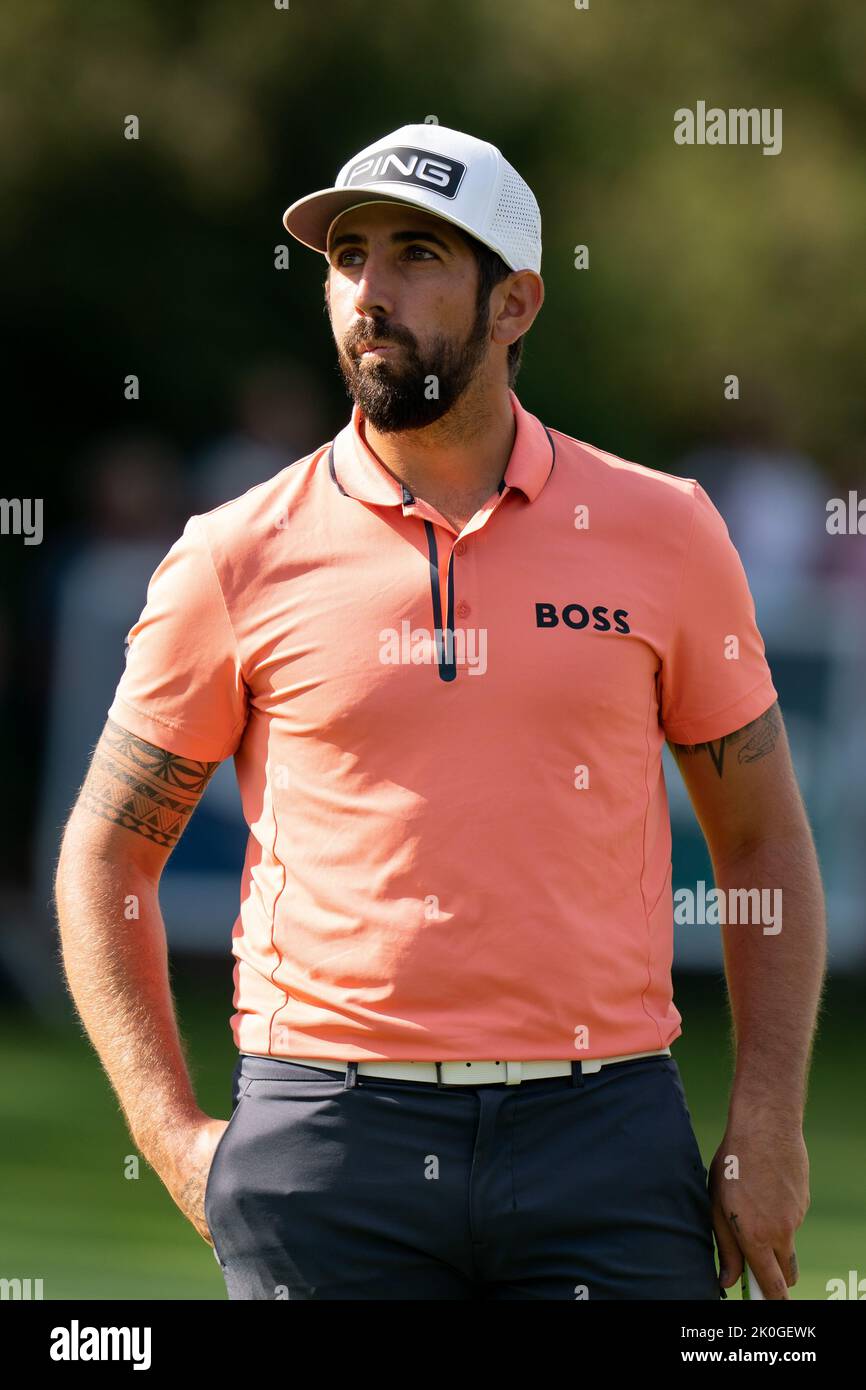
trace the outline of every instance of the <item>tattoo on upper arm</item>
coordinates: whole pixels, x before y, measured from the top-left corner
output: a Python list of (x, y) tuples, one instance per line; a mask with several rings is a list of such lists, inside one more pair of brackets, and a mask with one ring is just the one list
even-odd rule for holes
[(171, 753), (139, 738), (108, 718), (82, 789), (81, 804), (93, 814), (126, 828), (159, 845), (174, 847), (219, 762), (197, 761)]
[(706, 751), (711, 759), (719, 777), (723, 776), (726, 747), (738, 745), (737, 762), (741, 764), (755, 761), (765, 756), (774, 749), (782, 728), (782, 721), (777, 700), (766, 712), (740, 729), (717, 740), (693, 745), (669, 744), (676, 759), (683, 755), (692, 755)]

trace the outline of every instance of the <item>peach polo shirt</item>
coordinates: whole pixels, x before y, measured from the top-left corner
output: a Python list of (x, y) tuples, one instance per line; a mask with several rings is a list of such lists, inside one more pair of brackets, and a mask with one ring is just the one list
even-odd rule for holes
[(336, 438), (230, 502), (190, 519), (150, 580), (145, 607), (128, 635), (128, 659), (108, 714), (131, 733), (187, 759), (216, 762), (233, 755), (249, 837), (234, 928), (234, 1041), (243, 1052), (342, 1059), (505, 1060), (589, 1058), (662, 1048), (682, 1032), (670, 985), (673, 937), (670, 823), (662, 763), (663, 744), (716, 740), (762, 714), (776, 698), (745, 574), (721, 516), (697, 481), (641, 467), (545, 426), (510, 393), (517, 435), (500, 487), (459, 532), (393, 477), (366, 445), (359, 407)]

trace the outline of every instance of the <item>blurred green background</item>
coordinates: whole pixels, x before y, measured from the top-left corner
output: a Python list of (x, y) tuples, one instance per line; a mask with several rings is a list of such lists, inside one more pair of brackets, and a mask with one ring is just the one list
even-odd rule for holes
[[(170, 443), (185, 470), (195, 452), (233, 427), (237, 379), (255, 363), (281, 361), (316, 385), (328, 438), (349, 418), (322, 299), (323, 259), (291, 241), (289, 269), (274, 269), (275, 248), (289, 243), (280, 215), (293, 199), (330, 183), (348, 156), (391, 129), (429, 117), (495, 142), (533, 187), (542, 210), (546, 304), (527, 342), (517, 395), (544, 422), (623, 457), (674, 472), (689, 450), (757, 443), (814, 459), (830, 495), (864, 484), (866, 245), (866, 7), (858, 0), (602, 2), (578, 12), (570, 0), (441, 0), (437, 3), (293, 0), (287, 10), (235, 0), (28, 0), (0, 18), (1, 303), (8, 342), (5, 493), (46, 498), (46, 546), (0, 546), (0, 717), (15, 734), (5, 752), (9, 795), (0, 806), (0, 911), (22, 940), (21, 970), (53, 972), (53, 999), (34, 1015), (0, 971), (0, 1111), (0, 1269), (44, 1278), (47, 1298), (224, 1298), (215, 1259), (145, 1165), (136, 1183), (122, 1178), (122, 1160), (133, 1148), (100, 1066), (68, 1014), (55, 957), (28, 957), (31, 942), (51, 940), (48, 875), (32, 848), (45, 768), (52, 609), (32, 606), (42, 578), (93, 524), (89, 469), (96, 443), (132, 431)], [(794, 1298), (824, 1298), (826, 1279), (866, 1270), (861, 973), (832, 978), (816, 1052), (805, 1131), (812, 1161), (812, 1207), (797, 1244), (802, 1274)], [(723, 978), (683, 974), (676, 995), (686, 1031), (674, 1046), (706, 1163), (722, 1135), (731, 1067)], [(179, 957), (175, 971), (180, 1015), (203, 1107), (227, 1118), (233, 1054), (227, 924), (223, 958)], [(696, 104), (783, 109), (783, 153), (770, 158), (755, 147), (682, 148), (673, 142), (674, 110)], [(833, 742), (846, 779), (825, 784), (821, 844), (838, 844), (863, 764), (840, 745), (839, 725), (823, 708), (798, 745), (798, 766)], [(808, 706), (807, 678), (792, 676), (782, 707)], [(125, 401), (122, 382), (130, 371), (141, 376), (141, 400)], [(724, 400), (723, 378), (740, 375), (741, 400)], [(590, 271), (574, 270), (574, 247), (590, 246)], [(140, 139), (122, 138), (129, 114), (140, 118)], [(846, 891), (862, 919), (860, 887)]]
[[(854, 482), (863, 472), (866, 191), (862, 162), (866, 91), (866, 11), (859, 0), (770, 0), (698, 6), (691, 0), (595, 4), (582, 13), (568, 0), (450, 0), (371, 6), (364, 0), (293, 0), (287, 12), (230, 0), (93, 0), (77, 8), (61, 0), (35, 0), (6, 13), (0, 32), (4, 79), (0, 105), (0, 250), (8, 267), (1, 293), (11, 334), (10, 399), (37, 408), (28, 466), (56, 470), (57, 497), (74, 515), (82, 500), (69, 462), (94, 429), (130, 423), (121, 378), (140, 371), (144, 390), (134, 413), (190, 445), (230, 419), (232, 382), (242, 364), (282, 352), (329, 383), (335, 424), (347, 413), (322, 304), (323, 259), (287, 238), (280, 215), (295, 197), (328, 185), (349, 155), (389, 130), (428, 117), (494, 141), (530, 182), (542, 209), (546, 303), (528, 339), (521, 389), (540, 417), (629, 458), (662, 468), (695, 439), (728, 437), (753, 422), (819, 457), (833, 478)], [(783, 150), (773, 158), (754, 146), (683, 147), (673, 143), (674, 111), (702, 99), (711, 105), (784, 109)], [(736, 411), (723, 398), (720, 381), (735, 370), (744, 385)], [(291, 243), (289, 270), (274, 270), (274, 246)], [(573, 269), (575, 245), (590, 246), (590, 272)], [(140, 139), (122, 138), (127, 115), (140, 118)]]

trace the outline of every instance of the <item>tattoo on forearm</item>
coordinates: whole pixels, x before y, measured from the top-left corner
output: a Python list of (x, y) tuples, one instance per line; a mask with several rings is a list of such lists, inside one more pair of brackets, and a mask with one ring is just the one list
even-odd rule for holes
[(720, 778), (723, 776), (726, 748), (738, 745), (737, 762), (741, 764), (756, 761), (773, 751), (782, 729), (782, 720), (777, 701), (763, 714), (740, 729), (717, 740), (694, 745), (670, 744), (672, 751), (677, 759), (682, 755), (692, 755), (707, 751)]
[(218, 762), (200, 762), (168, 752), (135, 736), (109, 719), (98, 744), (82, 790), (81, 805), (95, 815), (129, 829), (159, 845), (174, 847), (182, 833), (209, 780), (218, 766)]

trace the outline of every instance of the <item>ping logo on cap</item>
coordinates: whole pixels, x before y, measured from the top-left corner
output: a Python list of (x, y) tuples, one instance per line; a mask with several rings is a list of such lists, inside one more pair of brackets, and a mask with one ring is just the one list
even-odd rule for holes
[(461, 162), (429, 151), (401, 145), (383, 150), (356, 162), (348, 171), (343, 186), (348, 187), (381, 181), (407, 183), (430, 189), (447, 198), (455, 198), (467, 166)]

